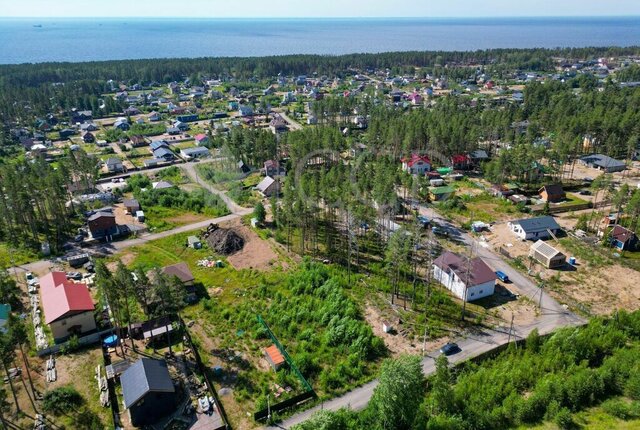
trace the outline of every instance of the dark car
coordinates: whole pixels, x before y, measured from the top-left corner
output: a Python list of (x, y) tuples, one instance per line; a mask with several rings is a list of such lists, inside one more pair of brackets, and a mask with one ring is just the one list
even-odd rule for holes
[(591, 195), (591, 191), (589, 190), (582, 190), (578, 192), (580, 193), (578, 194), (583, 195)]
[(460, 348), (456, 343), (446, 343), (440, 350), (441, 353), (447, 356), (452, 355), (462, 350)]

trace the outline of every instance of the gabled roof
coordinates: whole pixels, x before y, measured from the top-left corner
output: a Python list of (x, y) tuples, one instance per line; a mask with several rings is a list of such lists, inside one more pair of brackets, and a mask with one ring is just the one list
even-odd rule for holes
[(195, 136), (195, 140), (198, 141), (200, 141), (208, 139), (208, 136), (205, 134), (199, 134)]
[(511, 224), (518, 224), (526, 233), (533, 232), (539, 232), (548, 230), (560, 230), (560, 227), (552, 216), (543, 216), (542, 217), (530, 218), (511, 221)]
[(168, 143), (162, 140), (158, 141), (151, 142), (150, 147), (153, 150), (163, 147), (167, 147), (168, 149)]
[(446, 272), (453, 272), (468, 286), (466, 287), (477, 285), (496, 280), (497, 277), (494, 271), (479, 257), (474, 258), (468, 261), (457, 254), (452, 252), (446, 251), (435, 260), (433, 264)]
[(65, 272), (51, 272), (40, 279), (40, 291), (45, 317), (45, 322), (49, 324), (65, 316), (70, 313), (74, 313), (94, 310), (94, 305), (86, 284), (74, 283), (68, 280)]
[(175, 389), (165, 361), (146, 358), (141, 358), (121, 374), (120, 378), (125, 406), (127, 409), (134, 405), (148, 393), (152, 392), (169, 393), (174, 393)]
[(92, 221), (96, 220), (100, 218), (115, 218), (115, 216), (113, 213), (104, 211), (99, 211), (91, 215), (88, 219), (88, 221)]
[(188, 156), (202, 154), (209, 154), (209, 150), (205, 147), (199, 146), (197, 147), (185, 148), (180, 151), (184, 154)]
[(185, 283), (194, 281), (194, 277), (187, 264), (183, 262), (164, 267), (161, 271), (164, 274), (170, 276), (176, 276), (181, 282)]
[(552, 184), (554, 185), (546, 185), (541, 188), (540, 188), (539, 192), (541, 192), (545, 191), (549, 195), (564, 195), (565, 193), (561, 185), (557, 184)]
[(171, 183), (167, 181), (158, 181), (160, 182), (153, 183), (152, 186), (153, 189), (163, 189), (172, 188), (174, 185)]
[(168, 155), (173, 157), (174, 153), (166, 147), (162, 146), (153, 150), (153, 154), (155, 158), (163, 158)]
[(269, 176), (266, 176), (256, 187), (257, 190), (264, 193), (271, 185), (275, 183), (275, 179)]
[(619, 225), (616, 225), (612, 230), (610, 234), (611, 238), (612, 238), (622, 243), (626, 243), (627, 241), (631, 239), (635, 236), (634, 232)]
[(275, 366), (279, 366), (285, 362), (285, 360), (282, 354), (276, 345), (272, 345), (267, 348), (266, 349), (265, 351), (268, 356), (270, 360)]
[(115, 157), (110, 157), (112, 158), (108, 158), (105, 162), (105, 165), (109, 166), (112, 165), (117, 165), (122, 163), (122, 162), (119, 158)]
[(124, 199), (123, 202), (124, 207), (129, 208), (139, 208), (140, 206), (139, 202), (135, 199)]
[(431, 164), (431, 162), (428, 156), (424, 155), (412, 154), (411, 158), (403, 158), (401, 161), (405, 163), (410, 167), (413, 167), (413, 165), (419, 162), (428, 163), (426, 164)]
[(551, 246), (542, 240), (538, 240), (538, 241), (534, 243), (531, 247), (531, 251), (536, 251), (543, 255), (547, 258), (552, 258), (556, 256), (560, 255), (564, 256), (564, 254)]

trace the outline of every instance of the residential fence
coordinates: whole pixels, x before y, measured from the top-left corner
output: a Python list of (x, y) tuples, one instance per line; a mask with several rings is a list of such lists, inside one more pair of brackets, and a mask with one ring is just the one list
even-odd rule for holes
[[(99, 343), (104, 336), (113, 333), (113, 329), (111, 328), (98, 332), (96, 332), (80, 338), (78, 338), (78, 344), (81, 346), (87, 346)], [(69, 343), (69, 339), (63, 343), (58, 344), (36, 351), (36, 355), (40, 357), (57, 353), (61, 351)]]

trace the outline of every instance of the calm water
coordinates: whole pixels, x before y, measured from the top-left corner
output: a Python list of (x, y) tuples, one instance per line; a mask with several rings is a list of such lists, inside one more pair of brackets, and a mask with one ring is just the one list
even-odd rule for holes
[(0, 19), (0, 63), (12, 63), (58, 61), (79, 61), (171, 57), (234, 56), (258, 56), (303, 53), (328, 54), (417, 50), (471, 50), (491, 48), (574, 47), (615, 45), (620, 46), (640, 45), (640, 17), (625, 18), (443, 19), (289, 19), (254, 20), (230, 19), (108, 19)]

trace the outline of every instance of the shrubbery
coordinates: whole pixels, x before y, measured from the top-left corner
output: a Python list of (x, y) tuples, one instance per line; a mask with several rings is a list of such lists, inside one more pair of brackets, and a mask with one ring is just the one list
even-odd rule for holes
[(43, 397), (42, 406), (44, 412), (60, 415), (67, 414), (75, 410), (84, 403), (84, 399), (82, 397), (73, 387), (64, 386), (46, 392)]

